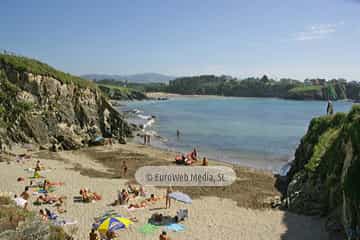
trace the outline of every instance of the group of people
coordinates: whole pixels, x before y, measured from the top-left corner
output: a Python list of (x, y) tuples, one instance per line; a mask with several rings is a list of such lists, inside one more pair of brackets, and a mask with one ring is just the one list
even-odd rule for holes
[[(192, 152), (188, 153), (186, 156), (183, 154), (179, 155), (175, 157), (175, 162), (178, 164), (191, 165), (196, 162), (198, 161), (198, 154), (196, 148), (194, 148)], [(208, 166), (208, 159), (205, 157), (203, 157), (201, 165), (204, 166)]]
[(81, 188), (79, 192), (81, 196), (83, 202), (88, 202), (97, 201), (101, 200), (101, 196), (98, 193), (90, 191), (90, 189), (84, 188), (82, 190)]

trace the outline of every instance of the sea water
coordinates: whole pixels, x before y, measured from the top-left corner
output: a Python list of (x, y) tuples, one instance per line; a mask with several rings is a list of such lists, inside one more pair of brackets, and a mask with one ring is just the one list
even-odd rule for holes
[[(293, 158), (297, 146), (304, 135), (312, 118), (326, 114), (326, 101), (297, 101), (267, 98), (243, 98), (221, 97), (180, 97), (164, 101), (141, 101), (127, 102), (125, 110), (132, 110), (136, 114), (128, 120), (138, 124), (145, 124), (146, 130), (161, 136), (160, 140), (152, 139), (155, 146), (185, 153), (189, 152), (195, 147), (201, 156), (246, 166), (278, 172), (281, 167)], [(350, 110), (352, 103), (344, 101), (334, 102), (334, 112), (346, 112)], [(177, 128), (180, 132), (180, 138), (176, 135)], [(150, 118), (155, 115), (155, 119)]]

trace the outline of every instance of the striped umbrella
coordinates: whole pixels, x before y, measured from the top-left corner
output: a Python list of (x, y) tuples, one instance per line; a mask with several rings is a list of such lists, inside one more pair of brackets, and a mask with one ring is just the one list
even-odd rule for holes
[(119, 230), (124, 228), (128, 228), (129, 225), (133, 223), (132, 221), (126, 218), (121, 217), (111, 216), (112, 217), (105, 218), (101, 220), (100, 221), (99, 223), (95, 225), (97, 230), (100, 232), (114, 231)]

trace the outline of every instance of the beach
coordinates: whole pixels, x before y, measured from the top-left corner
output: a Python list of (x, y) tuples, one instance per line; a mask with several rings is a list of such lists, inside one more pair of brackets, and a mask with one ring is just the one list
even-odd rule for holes
[[(228, 187), (214, 188), (209, 187), (205, 188), (193, 187), (188, 189), (182, 188), (175, 189), (188, 193), (193, 199), (192, 204), (188, 205), (173, 201), (171, 209), (165, 209), (165, 200), (161, 200), (142, 209), (129, 211), (126, 206), (113, 206), (109, 205), (117, 198), (117, 190), (126, 189), (128, 183), (134, 181), (133, 175), (138, 167), (148, 165), (173, 165), (174, 152), (161, 150), (133, 143), (129, 143), (125, 145), (102, 146), (72, 151), (67, 151), (55, 153), (46, 151), (32, 152), (32, 159), (22, 164), (11, 161), (9, 165), (5, 162), (0, 162), (0, 191), (20, 194), (28, 183), (31, 174), (23, 170), (35, 166), (35, 161), (40, 160), (43, 165), (50, 170), (43, 173), (49, 180), (62, 182), (66, 184), (58, 187), (52, 195), (68, 197), (65, 204), (67, 212), (59, 216), (68, 221), (77, 221), (76, 225), (65, 226), (66, 231), (74, 234), (75, 239), (87, 239), (95, 217), (101, 216), (105, 213), (111, 211), (118, 213), (128, 218), (136, 217), (138, 220), (127, 229), (119, 231), (119, 239), (157, 239), (164, 227), (159, 227), (153, 234), (145, 235), (139, 232), (139, 228), (145, 224), (153, 213), (160, 213), (174, 217), (180, 208), (187, 208), (189, 212), (189, 218), (182, 222), (186, 230), (179, 232), (167, 231), (171, 239), (275, 239), (328, 239), (328, 235), (324, 229), (324, 221), (317, 217), (301, 216), (277, 209), (271, 209), (267, 199), (279, 196), (279, 194), (274, 186), (275, 178), (268, 172), (239, 167), (234, 167), (238, 178), (234, 184)], [(73, 202), (74, 196), (79, 196), (80, 188), (88, 188), (102, 196), (101, 200), (93, 203)], [(165, 189), (153, 187), (146, 187), (146, 191), (162, 198), (165, 194)], [(120, 168), (123, 159), (127, 163), (129, 170), (127, 177), (122, 178)], [(31, 204), (29, 209), (37, 211), (41, 208)], [(25, 182), (16, 182), (17, 177), (25, 177)], [(143, 199), (137, 198), (129, 200), (135, 204)], [(219, 165), (225, 164), (211, 161), (209, 165)], [(16, 148), (15, 153), (21, 153), (24, 149)], [(36, 197), (32, 196), (30, 201), (34, 201)]]

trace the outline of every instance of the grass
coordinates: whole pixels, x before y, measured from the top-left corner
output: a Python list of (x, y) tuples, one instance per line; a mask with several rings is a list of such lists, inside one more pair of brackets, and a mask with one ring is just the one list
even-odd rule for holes
[[(1, 196), (0, 199), (0, 233), (9, 230), (17, 230), (14, 234), (19, 238), (15, 239), (26, 239), (25, 234), (20, 231), (18, 231), (17, 228), (20, 222), (27, 221), (34, 221), (36, 216), (35, 212), (31, 212), (15, 206), (9, 197), (5, 197)], [(50, 234), (49, 239), (54, 240), (71, 240), (70, 236), (66, 234), (63, 228), (56, 226), (50, 225), (49, 234)]]
[(10, 65), (16, 70), (20, 72), (27, 72), (40, 75), (50, 76), (60, 81), (65, 84), (74, 84), (81, 87), (91, 88), (95, 88), (97, 86), (92, 82), (84, 79), (58, 70), (48, 65), (37, 60), (21, 56), (12, 55), (0, 53), (0, 62), (4, 65)]
[(318, 143), (315, 145), (312, 157), (309, 161), (305, 166), (306, 171), (315, 172), (321, 161), (323, 156), (333, 143), (338, 136), (340, 131), (339, 129), (331, 128), (330, 129), (320, 136)]
[(104, 84), (96, 84), (99, 86), (107, 87), (107, 88), (115, 90), (118, 90), (125, 94), (127, 94), (131, 92), (132, 91), (134, 90), (132, 89), (127, 87), (119, 86)]

